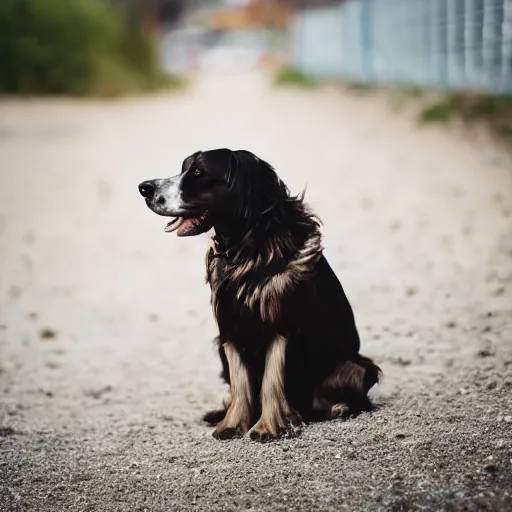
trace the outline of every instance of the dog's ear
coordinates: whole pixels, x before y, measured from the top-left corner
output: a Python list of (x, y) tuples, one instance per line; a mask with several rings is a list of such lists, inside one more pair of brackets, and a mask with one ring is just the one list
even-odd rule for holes
[(188, 157), (183, 161), (182, 168), (182, 172), (184, 172), (190, 168), (198, 157), (202, 154), (202, 151), (198, 151)]
[(239, 214), (249, 223), (258, 217), (274, 208), (276, 205), (284, 203), (289, 197), (289, 191), (284, 183), (280, 180), (272, 166), (248, 151), (238, 150), (231, 153), (230, 163), (228, 167), (228, 186), (237, 198)]

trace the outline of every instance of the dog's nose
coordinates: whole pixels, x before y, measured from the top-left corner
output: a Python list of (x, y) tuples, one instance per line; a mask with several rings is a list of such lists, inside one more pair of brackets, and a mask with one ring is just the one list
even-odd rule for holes
[(148, 199), (151, 199), (154, 195), (156, 188), (154, 184), (150, 181), (145, 181), (140, 184), (139, 187), (140, 194), (144, 197)]

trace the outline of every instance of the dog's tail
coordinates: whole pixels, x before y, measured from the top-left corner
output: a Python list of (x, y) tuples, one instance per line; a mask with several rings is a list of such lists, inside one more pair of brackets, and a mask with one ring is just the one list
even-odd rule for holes
[(328, 378), (320, 386), (321, 393), (332, 403), (343, 401), (342, 397), (348, 395), (365, 399), (370, 389), (381, 380), (382, 373), (381, 369), (369, 358), (358, 354), (357, 356), (340, 363)]
[(364, 369), (364, 374), (361, 381), (362, 386), (361, 389), (366, 395), (372, 387), (378, 383), (379, 383), (382, 378), (382, 371), (379, 366), (374, 363), (372, 359), (366, 357), (359, 354), (358, 358), (355, 362), (350, 361), (350, 363), (357, 365), (359, 367)]

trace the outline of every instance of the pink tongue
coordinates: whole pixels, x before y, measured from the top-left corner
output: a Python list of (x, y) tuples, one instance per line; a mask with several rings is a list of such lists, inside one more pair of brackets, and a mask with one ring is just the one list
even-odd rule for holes
[(180, 226), (177, 230), (177, 235), (180, 236), (188, 232), (194, 225), (193, 219), (185, 219), (180, 225)]

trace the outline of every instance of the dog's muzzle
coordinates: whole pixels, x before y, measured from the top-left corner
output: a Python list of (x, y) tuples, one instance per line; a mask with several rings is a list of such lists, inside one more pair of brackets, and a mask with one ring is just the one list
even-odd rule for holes
[(182, 212), (183, 206), (183, 202), (181, 196), (181, 176), (179, 175), (166, 179), (155, 179), (142, 182), (139, 186), (139, 192), (144, 197), (149, 208), (159, 215), (170, 216), (178, 216)]

